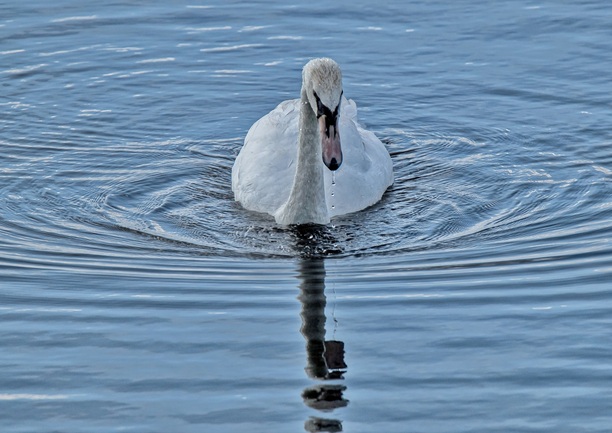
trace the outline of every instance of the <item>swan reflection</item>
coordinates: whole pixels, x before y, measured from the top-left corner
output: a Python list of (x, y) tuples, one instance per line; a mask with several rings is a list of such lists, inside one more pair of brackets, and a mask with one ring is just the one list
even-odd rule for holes
[[(301, 258), (299, 267), (300, 283), (300, 293), (298, 297), (302, 306), (300, 315), (302, 320), (302, 325), (300, 330), (306, 341), (307, 363), (305, 370), (307, 375), (312, 379), (324, 381), (303, 390), (302, 395), (304, 402), (308, 407), (324, 412), (330, 412), (337, 408), (344, 407), (350, 402), (343, 397), (346, 386), (336, 383), (324, 383), (329, 380), (342, 380), (347, 368), (344, 359), (344, 342), (334, 340), (325, 340), (326, 331), (325, 327), (326, 321), (325, 310), (326, 304), (324, 259), (320, 257)], [(304, 423), (307, 432), (342, 432), (342, 425), (340, 420), (316, 417), (312, 417)]]

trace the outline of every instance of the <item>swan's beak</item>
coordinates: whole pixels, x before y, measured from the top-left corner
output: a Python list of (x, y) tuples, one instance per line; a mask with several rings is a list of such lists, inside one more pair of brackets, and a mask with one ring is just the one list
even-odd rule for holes
[(342, 163), (343, 158), (342, 153), (340, 138), (338, 130), (338, 116), (333, 116), (323, 115), (318, 118), (319, 122), (319, 129), (321, 134), (322, 146), (322, 156), (324, 164), (331, 170), (334, 171), (338, 169)]

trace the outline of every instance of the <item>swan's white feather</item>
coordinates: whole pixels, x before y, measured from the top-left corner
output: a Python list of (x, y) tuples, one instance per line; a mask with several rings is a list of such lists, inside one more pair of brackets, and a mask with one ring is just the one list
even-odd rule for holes
[[(273, 215), (288, 200), (295, 174), (298, 145), (298, 135), (300, 107), (300, 99), (283, 101), (272, 111), (257, 121), (248, 131), (243, 147), (236, 160), (232, 172), (232, 188), (235, 194), (235, 199), (248, 209)], [(330, 217), (358, 211), (378, 202), (387, 188), (393, 183), (392, 161), (383, 143), (371, 132), (364, 129), (358, 124), (356, 103), (343, 97), (341, 108), (339, 130), (343, 156), (342, 166), (333, 173), (325, 167), (325, 194)], [(332, 186), (332, 176), (336, 178)]]

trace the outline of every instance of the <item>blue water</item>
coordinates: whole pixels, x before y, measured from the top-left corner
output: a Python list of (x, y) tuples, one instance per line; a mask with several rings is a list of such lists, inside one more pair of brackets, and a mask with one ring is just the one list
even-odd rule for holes
[[(447, 2), (207, 2), (84, 2), (66, 0), (0, 3), (0, 423), (2, 432), (374, 432), (609, 432), (612, 424), (612, 152), (611, 8), (607, 2), (512, 1), (489, 5), (472, 0)], [(357, 102), (361, 120), (383, 140), (392, 155), (396, 181), (380, 203), (364, 211), (334, 219), (328, 227), (279, 228), (271, 217), (245, 211), (232, 200), (230, 169), (251, 124), (283, 100), (299, 97), (302, 64), (317, 56), (332, 56), (344, 70), (344, 94)]]

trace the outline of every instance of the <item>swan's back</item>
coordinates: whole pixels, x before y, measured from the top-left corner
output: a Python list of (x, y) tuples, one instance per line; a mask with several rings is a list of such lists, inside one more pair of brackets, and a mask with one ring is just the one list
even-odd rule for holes
[[(235, 162), (232, 172), (232, 187), (236, 199), (247, 209), (272, 214), (288, 200), (295, 173), (297, 157), (300, 99), (283, 101), (271, 112), (257, 121), (248, 131), (244, 145)], [(330, 217), (358, 211), (372, 205), (379, 201), (385, 191), (393, 182), (392, 162), (388, 152), (381, 141), (371, 132), (358, 125), (356, 105), (353, 101), (343, 98), (341, 108), (339, 130), (344, 162), (337, 171), (333, 172), (325, 168), (325, 186), (328, 211)], [(336, 182), (332, 186), (332, 175)]]

